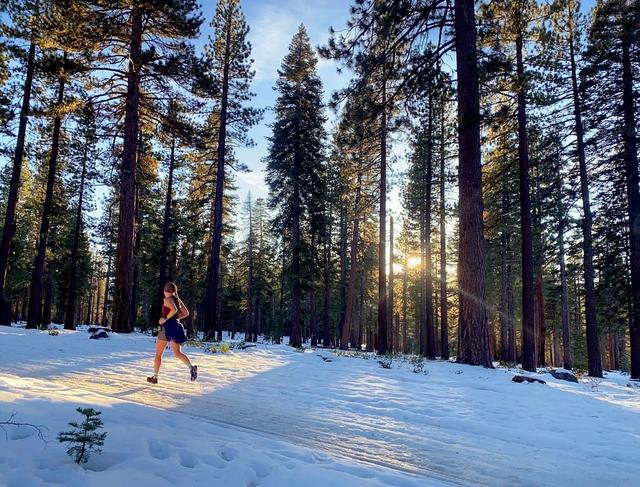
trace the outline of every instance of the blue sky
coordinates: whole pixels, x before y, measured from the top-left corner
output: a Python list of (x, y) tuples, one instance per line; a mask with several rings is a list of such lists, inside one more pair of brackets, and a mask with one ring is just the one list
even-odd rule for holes
[[(252, 45), (252, 53), (256, 75), (252, 85), (252, 90), (256, 95), (251, 105), (267, 108), (262, 121), (249, 132), (257, 146), (250, 148), (237, 148), (236, 152), (239, 159), (251, 169), (250, 173), (237, 174), (238, 195), (241, 201), (245, 199), (247, 192), (251, 191), (253, 197), (267, 197), (267, 189), (264, 182), (264, 172), (265, 164), (261, 161), (268, 151), (266, 137), (270, 135), (269, 125), (273, 120), (273, 114), (268, 108), (274, 105), (277, 93), (273, 90), (277, 76), (277, 70), (288, 50), (289, 43), (301, 23), (305, 24), (313, 47), (325, 44), (329, 36), (329, 27), (333, 26), (337, 29), (344, 27), (349, 15), (350, 0), (332, 0), (314, 1), (292, 0), (280, 1), (266, 0), (247, 0), (241, 4), (250, 28), (249, 39)], [(326, 102), (334, 90), (344, 87), (349, 81), (348, 74), (337, 74), (335, 62), (319, 59), (318, 72), (323, 82)], [(202, 0), (201, 5), (206, 18), (198, 45), (203, 45), (211, 31), (209, 23), (215, 12), (216, 0)], [(334, 118), (328, 108), (326, 112), (330, 119)]]

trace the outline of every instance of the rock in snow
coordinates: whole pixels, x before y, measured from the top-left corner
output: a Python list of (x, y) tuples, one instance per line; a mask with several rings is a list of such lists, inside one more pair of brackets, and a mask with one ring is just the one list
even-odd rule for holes
[(550, 373), (553, 377), (559, 380), (564, 380), (570, 382), (579, 383), (579, 382), (577, 378), (573, 373), (566, 370), (558, 369), (554, 369), (556, 370), (551, 370)]
[(522, 375), (517, 375), (512, 378), (513, 383), (514, 382), (519, 383), (527, 382), (531, 383), (535, 383), (546, 384), (546, 382), (542, 380)]

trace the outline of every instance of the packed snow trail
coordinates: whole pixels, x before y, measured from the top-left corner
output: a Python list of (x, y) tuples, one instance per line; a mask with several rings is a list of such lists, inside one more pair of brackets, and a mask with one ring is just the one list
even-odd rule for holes
[[(187, 370), (167, 350), (157, 387), (144, 382), (152, 367), (153, 339), (142, 335), (116, 336), (110, 340), (89, 341), (78, 333), (54, 338), (44, 334), (26, 348), (16, 347), (13, 364), (0, 361), (0, 375), (34, 378), (31, 388), (41, 386), (43, 395), (52, 390), (86, 391), (252, 430), (342, 457), (378, 464), (431, 479), (445, 479), (459, 485), (549, 486), (554, 485), (637, 485), (640, 474), (637, 458), (640, 453), (640, 394), (637, 388), (627, 386), (620, 376), (599, 385), (599, 392), (592, 392), (589, 385), (558, 382), (545, 375), (548, 385), (511, 383), (513, 372), (434, 362), (426, 363), (427, 374), (413, 374), (410, 365), (394, 363), (392, 370), (380, 368), (376, 361), (336, 356), (328, 351), (297, 352), (286, 346), (263, 345), (243, 351), (211, 355), (190, 347), (185, 349), (201, 372), (197, 382), (189, 383)], [(332, 358), (324, 362), (318, 355)]]

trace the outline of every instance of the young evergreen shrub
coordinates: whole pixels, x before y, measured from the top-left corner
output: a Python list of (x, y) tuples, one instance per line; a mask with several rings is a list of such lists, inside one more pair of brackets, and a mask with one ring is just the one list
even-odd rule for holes
[(99, 417), (101, 413), (96, 411), (92, 408), (84, 408), (78, 407), (76, 410), (85, 417), (83, 423), (73, 422), (68, 423), (73, 429), (69, 431), (59, 433), (58, 437), (58, 441), (62, 443), (68, 443), (67, 454), (73, 457), (76, 464), (87, 463), (90, 453), (94, 452), (100, 454), (107, 432), (100, 433), (97, 431), (103, 427), (103, 422)]
[(381, 356), (378, 360), (378, 362), (382, 368), (389, 369), (393, 368), (392, 367), (393, 359), (393, 355), (389, 353), (388, 353), (383, 356)]

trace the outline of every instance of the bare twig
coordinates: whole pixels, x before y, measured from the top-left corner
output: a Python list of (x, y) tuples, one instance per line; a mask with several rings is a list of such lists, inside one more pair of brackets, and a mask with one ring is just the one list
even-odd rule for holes
[(16, 427), (25, 426), (31, 428), (36, 431), (39, 439), (45, 443), (46, 446), (49, 442), (46, 438), (46, 433), (44, 432), (49, 430), (46, 426), (29, 423), (17, 422), (13, 419), (19, 414), (15, 411), (10, 414), (9, 420), (0, 422), (0, 428), (4, 432), (6, 442), (9, 439), (8, 434), (7, 427), (12, 426)]

